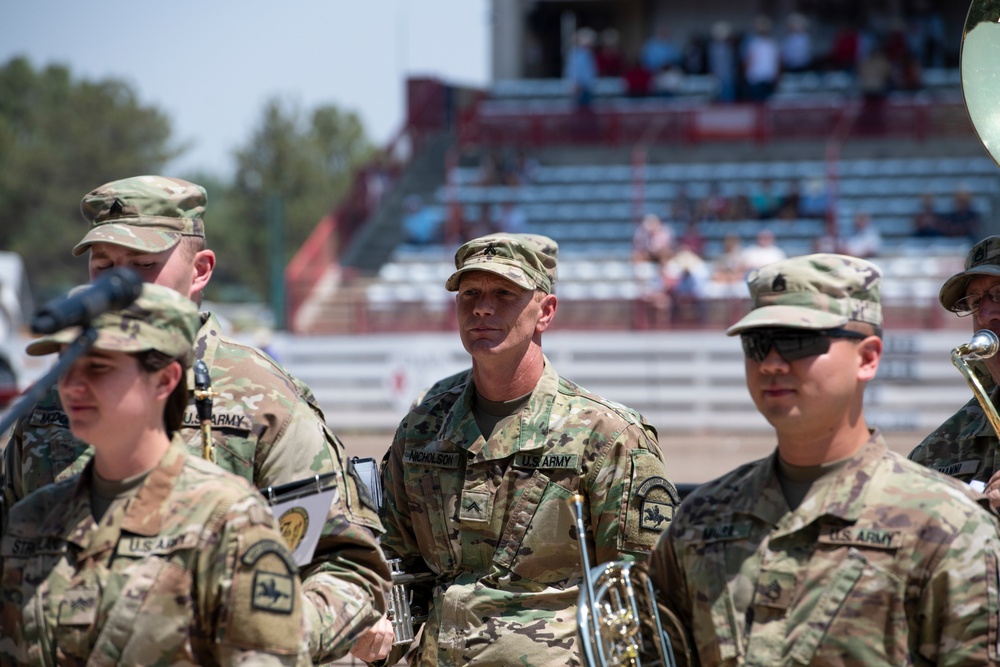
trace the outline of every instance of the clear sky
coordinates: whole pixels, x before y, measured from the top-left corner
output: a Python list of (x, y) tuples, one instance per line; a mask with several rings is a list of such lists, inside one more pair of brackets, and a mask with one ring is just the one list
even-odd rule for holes
[(489, 9), (487, 0), (180, 0), (165, 3), (136, 0), (0, 0), (0, 64), (17, 55), (26, 55), (36, 68), (53, 63), (68, 65), (75, 79), (119, 78), (131, 83), (143, 104), (156, 106), (170, 116), (176, 139), (191, 142), (193, 146), (167, 170), (175, 174), (202, 169), (225, 177), (233, 173), (232, 149), (249, 141), (267, 99), (278, 94), (307, 110), (326, 103), (358, 113), (370, 137), (381, 146), (400, 128), (404, 115), (404, 88), (406, 75), (436, 76), (453, 83), (486, 86), (489, 75)]

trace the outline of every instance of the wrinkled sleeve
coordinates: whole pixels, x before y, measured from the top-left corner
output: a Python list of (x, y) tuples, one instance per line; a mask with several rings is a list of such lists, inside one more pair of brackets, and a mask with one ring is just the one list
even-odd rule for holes
[(266, 460), (259, 462), (260, 478), (255, 482), (261, 487), (300, 480), (316, 474), (335, 473), (338, 487), (312, 563), (302, 570), (303, 587), (309, 604), (306, 609), (311, 629), (310, 644), (314, 662), (329, 662), (345, 655), (359, 635), (377, 622), (384, 612), (390, 584), (389, 570), (377, 541), (381, 526), (373, 508), (363, 502), (357, 479), (349, 472), (342, 444), (303, 399), (296, 402), (278, 438), (270, 448), (259, 447), (257, 452), (266, 451)]
[(672, 526), (661, 535), (657, 544), (649, 556), (649, 570), (650, 578), (657, 596), (657, 604), (660, 611), (660, 619), (664, 629), (670, 638), (677, 667), (685, 667), (696, 664), (691, 654), (691, 610), (688, 600), (686, 581), (680, 568), (674, 548), (675, 540), (674, 530), (676, 526)]
[(1000, 542), (996, 520), (984, 511), (971, 516), (964, 523), (935, 566), (920, 596), (919, 620), (920, 624), (919, 652), (929, 663), (944, 667), (967, 667), (1000, 663), (1000, 601), (1000, 565)]
[(12, 428), (8, 439), (0, 457), (0, 536), (6, 533), (7, 520), (10, 507), (25, 495), (21, 483), (21, 459), (23, 448), (23, 434), (25, 418), (21, 417)]
[(293, 666), (310, 664), (302, 586), (297, 569), (272, 516), (258, 497), (250, 496), (234, 503), (222, 514), (221, 525), (211, 525), (204, 539), (216, 547), (202, 550), (199, 589), (204, 595), (198, 602), (203, 619), (208, 619), (209, 645), (218, 664), (243, 664)]
[(667, 479), (665, 465), (654, 431), (630, 423), (616, 435), (614, 439), (604, 450), (591, 481), (583, 487), (589, 506), (589, 512), (596, 549), (596, 564), (617, 560), (645, 560), (660, 534), (669, 524), (678, 500), (673, 484)]

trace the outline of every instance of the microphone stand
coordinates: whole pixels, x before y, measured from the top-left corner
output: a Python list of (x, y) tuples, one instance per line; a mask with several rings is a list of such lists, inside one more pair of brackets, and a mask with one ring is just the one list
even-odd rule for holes
[(56, 364), (43, 376), (29, 387), (12, 405), (0, 421), (0, 434), (5, 434), (29, 408), (41, 400), (49, 390), (75, 361), (91, 347), (97, 338), (97, 330), (88, 324), (74, 342), (65, 347), (59, 356)]

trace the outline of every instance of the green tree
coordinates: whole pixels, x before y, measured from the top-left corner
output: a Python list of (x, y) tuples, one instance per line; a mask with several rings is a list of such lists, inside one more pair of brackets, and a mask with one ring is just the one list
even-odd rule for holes
[(250, 289), (262, 299), (268, 295), (268, 268), (271, 262), (267, 224), (268, 198), (280, 197), (284, 213), (284, 266), (314, 229), (318, 221), (344, 196), (351, 184), (354, 170), (373, 156), (374, 150), (357, 115), (329, 106), (321, 106), (306, 114), (296, 105), (279, 98), (273, 98), (266, 103), (259, 124), (248, 143), (236, 151), (237, 168), (233, 190), (226, 198), (226, 214), (235, 216), (224, 221), (210, 209), (205, 218), (213, 220), (210, 244), (220, 256), (219, 267), (223, 274), (220, 287), (236, 282)]
[(134, 90), (124, 82), (113, 79), (93, 82), (74, 80), (68, 68), (57, 64), (36, 70), (27, 59), (15, 58), (0, 67), (0, 209), (4, 218), (0, 224), (0, 249), (17, 251), (25, 257), (32, 288), (44, 299), (86, 279), (85, 263), (71, 255), (71, 249), (87, 230), (79, 211), (79, 202), (84, 194), (102, 183), (129, 175), (160, 172), (164, 165), (179, 154), (183, 147), (170, 145), (171, 129), (169, 119), (161, 111), (141, 104)]

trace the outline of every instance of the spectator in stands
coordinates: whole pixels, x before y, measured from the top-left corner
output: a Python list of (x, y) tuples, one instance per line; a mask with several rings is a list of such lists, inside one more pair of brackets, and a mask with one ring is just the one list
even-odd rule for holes
[(695, 213), (695, 219), (699, 221), (717, 221), (725, 219), (729, 203), (727, 199), (721, 192), (718, 182), (711, 182), (709, 186), (709, 190), (704, 197), (698, 200)]
[[(693, 319), (699, 323), (704, 323), (706, 319), (705, 297), (707, 285), (711, 276), (710, 267), (688, 240), (682, 238), (678, 242), (678, 251), (664, 263), (662, 271), (664, 287), (667, 293), (671, 309), (671, 319), (674, 323), (687, 319)], [(689, 313), (691, 317), (684, 317)]]
[(520, 234), (527, 231), (527, 216), (523, 208), (516, 201), (508, 200), (502, 204), (498, 225), (498, 232), (514, 234)]
[(659, 217), (654, 214), (646, 214), (636, 229), (633, 236), (633, 262), (653, 262), (659, 265), (666, 261), (673, 252), (673, 234), (671, 228), (663, 223)]
[(813, 53), (808, 21), (801, 13), (791, 13), (787, 19), (787, 32), (781, 42), (781, 62), (783, 71), (790, 72), (803, 72), (808, 70), (812, 67)]
[(618, 77), (624, 73), (624, 63), (619, 44), (620, 40), (618, 31), (613, 28), (606, 28), (600, 34), (600, 45), (596, 54), (596, 63), (599, 77)]
[(945, 66), (946, 31), (943, 18), (939, 11), (934, 7), (933, 0), (914, 0), (908, 31), (910, 50), (915, 56), (919, 66), (938, 68)]
[(933, 195), (929, 193), (925, 193), (921, 198), (921, 206), (919, 211), (915, 215), (913, 219), (913, 230), (912, 235), (915, 237), (937, 237), (942, 236), (941, 221), (941, 217), (936, 210), (935, 199)]
[(404, 202), (404, 213), (403, 225), (406, 242), (415, 245), (427, 245), (444, 243), (443, 216), (438, 209), (425, 206), (422, 198), (416, 194), (407, 196)]
[(800, 215), (805, 218), (822, 218), (826, 215), (828, 206), (827, 187), (825, 180), (821, 178), (812, 178), (807, 182), (805, 190), (800, 200), (799, 209)]
[(718, 21), (711, 28), (711, 39), (707, 48), (708, 73), (713, 77), (716, 83), (716, 99), (721, 102), (732, 102), (736, 100), (739, 75), (739, 62), (738, 53), (732, 37), (732, 30), (730, 24), (724, 21)]
[(638, 98), (647, 97), (653, 92), (653, 79), (652, 75), (641, 63), (638, 59), (631, 58), (626, 66), (623, 76), (627, 96), (631, 98)]
[(842, 243), (842, 253), (848, 255), (865, 259), (877, 256), (881, 250), (881, 236), (878, 230), (872, 223), (871, 216), (866, 212), (857, 212), (854, 217), (853, 222), (854, 228), (852, 233)]
[(862, 54), (861, 39), (861, 32), (857, 24), (853, 22), (844, 22), (834, 36), (830, 57), (830, 64), (833, 69), (847, 73), (854, 74)]
[(670, 217), (673, 222), (683, 224), (695, 218), (696, 204), (689, 194), (687, 187), (684, 183), (680, 183), (676, 189), (675, 194), (670, 206)]
[(581, 28), (577, 32), (574, 45), (567, 57), (564, 69), (564, 76), (571, 84), (573, 96), (577, 110), (589, 110), (592, 102), (594, 86), (598, 75), (596, 58), (593, 50), (595, 39), (595, 32), (589, 28)]
[(690, 33), (682, 52), (682, 58), (680, 66), (683, 73), (690, 75), (701, 75), (706, 73), (707, 69), (707, 46), (708, 40), (706, 36), (700, 32)]
[(743, 55), (744, 74), (748, 88), (751, 101), (758, 102), (766, 101), (775, 91), (781, 72), (781, 61), (780, 48), (772, 33), (772, 22), (767, 16), (759, 15), (754, 20), (754, 30), (752, 36), (747, 41)]
[(968, 187), (963, 185), (958, 188), (953, 196), (953, 208), (943, 216), (939, 222), (943, 236), (956, 238), (964, 237), (973, 242), (978, 238), (981, 215), (974, 205), (971, 191)]
[(750, 197), (743, 190), (733, 195), (729, 200), (729, 204), (725, 220), (736, 221), (743, 221), (752, 219), (756, 217), (753, 210)]
[(670, 98), (679, 94), (683, 91), (684, 81), (684, 73), (681, 67), (676, 65), (667, 67), (654, 75), (653, 80), (653, 91), (657, 96)]
[(783, 220), (797, 220), (803, 217), (801, 212), (802, 206), (802, 200), (798, 180), (793, 180), (788, 183), (786, 192), (779, 197), (777, 217)]
[(681, 51), (671, 39), (670, 30), (665, 24), (660, 24), (656, 31), (645, 43), (642, 50), (641, 61), (644, 67), (654, 75), (670, 67), (681, 66)]
[(703, 256), (705, 251), (706, 240), (700, 229), (699, 219), (691, 219), (684, 227), (677, 240), (678, 249), (682, 246), (686, 248), (690, 251), (698, 255)]
[(774, 232), (765, 228), (757, 232), (756, 243), (745, 247), (742, 253), (743, 264), (749, 271), (786, 258), (786, 254), (776, 243), (776, 238)]
[(478, 169), (478, 184), (484, 186), (490, 186), (497, 185), (501, 183), (502, 162), (500, 156), (493, 152), (489, 152), (481, 157)]
[(778, 195), (774, 192), (773, 185), (770, 179), (764, 179), (757, 183), (750, 200), (754, 215), (758, 219), (764, 220), (774, 218), (778, 211), (781, 201)]
[(516, 181), (515, 185), (520, 185), (534, 182), (538, 176), (539, 163), (538, 159), (532, 155), (529, 151), (523, 148), (519, 148), (516, 153), (516, 157), (512, 166), (513, 177)]
[(745, 279), (748, 270), (744, 263), (743, 254), (743, 249), (740, 237), (736, 234), (731, 233), (724, 236), (722, 252), (715, 259), (713, 265), (712, 280), (725, 286), (724, 291), (727, 296), (746, 296)]
[(893, 73), (892, 64), (881, 45), (875, 45), (858, 65), (857, 74), (858, 87), (866, 102), (864, 113), (874, 113), (881, 109), (881, 104), (891, 89)]

